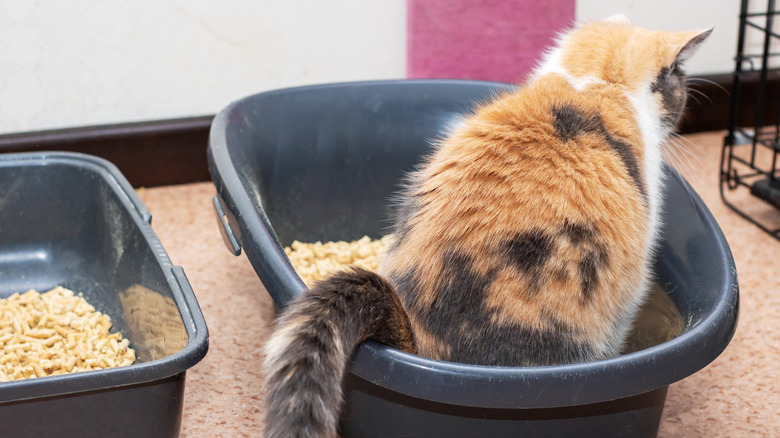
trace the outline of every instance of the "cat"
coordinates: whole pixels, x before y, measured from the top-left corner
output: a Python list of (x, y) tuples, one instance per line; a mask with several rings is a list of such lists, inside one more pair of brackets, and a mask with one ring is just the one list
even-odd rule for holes
[(617, 356), (650, 284), (650, 264), (659, 232), (663, 185), (661, 147), (680, 119), (687, 99), (682, 65), (713, 30), (672, 33), (633, 27), (623, 15), (592, 23), (564, 32), (523, 86), (468, 113), (435, 147), (433, 153), (409, 176), (396, 204), (392, 242), (381, 262), (377, 273), (354, 267), (317, 283), (282, 312), (266, 350), (267, 390), (266, 437), (335, 437), (342, 398), (342, 380), (354, 348), (368, 338), (429, 358), (471, 364), (501, 366), (527, 366), (578, 363)]

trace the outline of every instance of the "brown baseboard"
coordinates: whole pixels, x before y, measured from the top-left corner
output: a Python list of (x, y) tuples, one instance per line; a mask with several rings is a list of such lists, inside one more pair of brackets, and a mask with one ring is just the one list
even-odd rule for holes
[[(107, 159), (115, 164), (135, 187), (143, 186), (147, 187), (209, 181), (206, 154), (210, 124), (214, 116), (201, 116), (188, 118), (22, 133), (0, 135), (0, 152), (19, 152), (53, 150), (73, 151), (91, 154)], [(731, 74), (702, 76), (706, 81), (691, 80), (691, 87), (705, 95), (694, 93), (694, 97), (690, 99), (687, 114), (680, 126), (680, 133), (689, 133), (728, 129), (730, 97), (733, 79)], [(740, 126), (752, 126), (756, 109), (755, 102), (758, 91), (757, 75), (745, 75), (740, 94)], [(770, 109), (765, 112), (765, 122), (775, 120), (780, 100), (780, 78), (776, 74), (771, 76), (767, 94)]]
[(213, 115), (188, 118), (64, 129), (35, 132), (0, 135), (0, 152), (25, 152), (59, 150), (86, 153), (104, 158), (116, 165), (134, 187), (147, 187), (180, 184), (210, 180), (206, 158), (209, 130)]
[(729, 116), (729, 110), (731, 103), (732, 74), (725, 74), (702, 76), (698, 78), (694, 77), (689, 80), (689, 87), (696, 91), (690, 91), (685, 114), (678, 128), (678, 132), (684, 134), (724, 129), (728, 128)]

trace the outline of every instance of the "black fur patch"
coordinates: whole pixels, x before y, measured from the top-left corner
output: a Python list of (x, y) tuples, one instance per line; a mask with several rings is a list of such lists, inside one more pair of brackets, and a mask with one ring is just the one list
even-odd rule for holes
[(579, 224), (572, 224), (567, 222), (563, 228), (563, 234), (570, 239), (571, 242), (576, 245), (587, 241), (591, 241), (594, 237), (594, 232), (592, 227), (587, 226)]
[(500, 257), (507, 258), (510, 263), (525, 275), (528, 283), (525, 292), (529, 294), (535, 294), (539, 292), (541, 287), (541, 282), (545, 272), (545, 268), (555, 249), (555, 239), (548, 234), (537, 229), (536, 231), (518, 234), (512, 238), (505, 241), (499, 248), (501, 252)]
[(484, 308), (484, 301), (495, 276), (495, 271), (483, 275), (475, 271), (473, 267), (473, 259), (468, 255), (455, 251), (450, 251), (445, 254), (442, 279), (436, 292), (436, 297), (431, 305), (431, 309), (439, 309), (442, 318), (448, 320), (442, 327), (458, 327), (465, 317), (472, 324), (487, 321), (483, 318), (488, 316), (478, 311)]
[(416, 272), (413, 270), (409, 270), (404, 272), (392, 272), (387, 275), (388, 279), (394, 286), (399, 297), (407, 309), (417, 307), (414, 300), (420, 288), (420, 284), (418, 280)]
[(562, 234), (568, 237), (572, 244), (578, 247), (584, 255), (580, 260), (578, 264), (577, 269), (580, 280), (583, 302), (587, 302), (592, 298), (599, 281), (599, 270), (607, 265), (608, 261), (608, 256), (604, 245), (598, 240), (596, 231), (590, 226), (579, 224), (567, 224), (563, 227)]
[[(498, 366), (555, 364), (585, 361), (592, 357), (592, 349), (588, 346), (575, 341), (572, 330), (562, 323), (551, 324), (549, 330), (535, 330), (515, 324), (494, 322), (495, 310), (486, 306), (487, 292), (494, 280), (495, 272), (480, 274), (473, 269), (473, 261), (470, 256), (451, 250), (447, 255), (440, 282), (436, 291), (436, 297), (430, 306), (422, 306), (409, 299), (414, 312), (420, 315), (425, 330), (432, 334), (438, 341), (450, 346), (451, 356), (442, 359), (463, 363)], [(399, 295), (413, 296), (414, 292), (408, 290), (401, 292), (405, 287), (415, 287), (420, 284), (414, 273), (406, 273), (395, 278)]]
[(478, 350), (478, 356), (475, 361), (473, 355), (461, 357), (459, 361), (494, 366), (536, 366), (575, 363), (588, 361), (593, 359), (594, 353), (592, 346), (577, 341), (572, 330), (564, 325), (555, 326), (545, 330), (537, 330), (517, 325), (504, 324), (488, 327), (485, 331), (490, 337), (473, 342), (472, 346)]
[(664, 67), (659, 73), (651, 86), (651, 91), (655, 93), (660, 93), (662, 97), (664, 109), (663, 121), (669, 126), (674, 127), (682, 115), (684, 108), (686, 99), (686, 95), (684, 87), (684, 74), (680, 68), (676, 67)]
[(646, 190), (641, 175), (640, 169), (635, 156), (628, 145), (625, 143), (613, 138), (605, 132), (605, 138), (612, 149), (617, 153), (624, 165), (627, 171), (644, 198), (647, 198)]
[(552, 113), (554, 117), (554, 127), (557, 135), (562, 142), (574, 141), (580, 135), (586, 133), (594, 133), (603, 136), (607, 144), (617, 153), (630, 176), (640, 191), (643, 197), (647, 197), (639, 166), (636, 158), (629, 145), (613, 137), (605, 127), (599, 114), (586, 114), (580, 109), (572, 105), (563, 105), (552, 108)]
[(598, 115), (592, 116), (587, 116), (579, 109), (571, 105), (563, 105), (552, 109), (554, 120), (554, 126), (557, 136), (564, 142), (573, 140), (582, 133), (600, 133), (604, 131), (603, 123)]
[(594, 254), (589, 254), (578, 263), (578, 272), (580, 276), (582, 293), (585, 301), (591, 300), (593, 296), (593, 292), (598, 283), (598, 262)]
[(507, 255), (513, 264), (525, 273), (533, 273), (543, 267), (550, 257), (554, 248), (554, 239), (547, 234), (541, 231), (535, 231), (519, 234), (511, 239), (504, 244)]

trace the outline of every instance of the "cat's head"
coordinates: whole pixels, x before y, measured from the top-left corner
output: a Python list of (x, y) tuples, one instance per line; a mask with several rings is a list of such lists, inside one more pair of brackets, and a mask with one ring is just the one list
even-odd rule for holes
[(550, 52), (535, 74), (558, 73), (564, 75), (574, 87), (581, 88), (594, 84), (615, 84), (623, 87), (633, 100), (653, 109), (665, 128), (673, 129), (682, 114), (687, 96), (683, 66), (685, 62), (711, 33), (712, 29), (681, 32), (653, 31), (631, 25), (625, 16), (615, 16), (603, 21), (588, 23), (561, 36), (557, 47)]

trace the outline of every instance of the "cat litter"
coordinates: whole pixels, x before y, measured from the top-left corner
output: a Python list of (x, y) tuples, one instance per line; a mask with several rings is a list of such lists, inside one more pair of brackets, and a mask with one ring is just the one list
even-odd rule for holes
[(349, 242), (344, 241), (330, 242), (303, 243), (296, 240), (289, 247), (285, 247), (285, 252), (301, 278), (308, 287), (318, 281), (325, 278), (331, 274), (348, 266), (353, 265), (375, 271), (378, 267), (383, 248), (392, 243), (392, 236), (388, 235), (376, 240), (366, 236), (358, 240)]
[(32, 289), (22, 294), (16, 293), (0, 301), (0, 347), (2, 351), (0, 358), (0, 381), (16, 380), (130, 365), (135, 361), (135, 351), (129, 347), (129, 341), (118, 332), (110, 333), (111, 323), (109, 316), (97, 311), (81, 296), (66, 288), (58, 287), (42, 294)]

